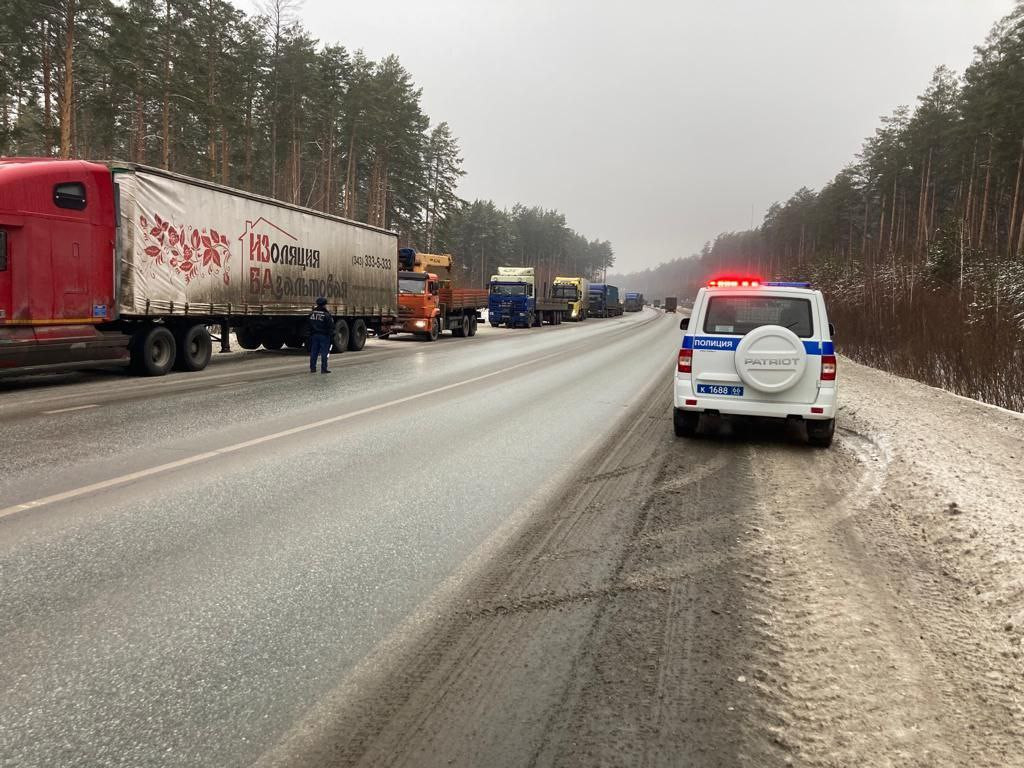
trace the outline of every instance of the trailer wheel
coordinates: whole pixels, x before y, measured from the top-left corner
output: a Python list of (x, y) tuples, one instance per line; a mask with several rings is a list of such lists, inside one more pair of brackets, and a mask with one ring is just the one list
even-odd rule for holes
[(360, 351), (364, 348), (367, 338), (367, 329), (365, 320), (358, 318), (353, 321), (347, 344), (347, 349), (351, 351)]
[(285, 341), (285, 337), (283, 333), (276, 329), (265, 329), (260, 336), (262, 345), (265, 349), (273, 351), (280, 350), (284, 345)]
[(474, 313), (468, 317), (468, 336), (472, 337), (476, 335), (478, 322), (476, 315)]
[(141, 329), (136, 334), (131, 345), (131, 364), (136, 373), (147, 376), (161, 376), (166, 374), (173, 366), (176, 354), (176, 346), (174, 336), (166, 327), (158, 325)]
[(260, 337), (251, 329), (243, 326), (235, 329), (236, 341), (241, 348), (247, 350), (255, 350), (259, 348), (260, 344)]
[(174, 363), (174, 367), (179, 370), (191, 372), (201, 371), (209, 364), (212, 354), (212, 339), (208, 329), (205, 325), (197, 324), (180, 330), (175, 336), (177, 351)]
[(347, 350), (349, 341), (349, 327), (347, 323), (344, 319), (338, 319), (335, 324), (335, 331), (333, 339), (333, 343), (332, 352), (341, 353)]

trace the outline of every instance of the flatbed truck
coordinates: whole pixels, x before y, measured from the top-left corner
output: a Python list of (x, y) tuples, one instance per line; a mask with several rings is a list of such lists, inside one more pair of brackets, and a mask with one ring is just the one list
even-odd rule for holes
[(455, 258), (449, 254), (430, 254), (420, 253), (411, 248), (401, 248), (398, 254), (400, 264), (403, 268), (398, 274), (398, 293), (399, 321), (392, 331), (412, 333), (425, 340), (434, 341), (447, 329), (456, 337), (470, 337), (475, 335), (481, 318), (479, 312), (488, 306), (488, 291), (479, 289), (456, 288), (453, 284)]

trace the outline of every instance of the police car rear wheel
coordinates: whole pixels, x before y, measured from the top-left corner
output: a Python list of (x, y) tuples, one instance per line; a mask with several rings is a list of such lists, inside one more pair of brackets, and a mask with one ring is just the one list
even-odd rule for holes
[(359, 351), (363, 349), (365, 345), (367, 337), (367, 328), (364, 320), (360, 319), (355, 319), (352, 324), (347, 344), (347, 349), (351, 351)]
[(835, 427), (835, 419), (823, 420), (807, 421), (806, 426), (808, 439), (808, 443), (813, 446), (826, 448), (830, 446), (833, 440)]
[(700, 412), (684, 411), (675, 409), (673, 413), (673, 424), (676, 437), (694, 437), (697, 433), (699, 427), (700, 417)]

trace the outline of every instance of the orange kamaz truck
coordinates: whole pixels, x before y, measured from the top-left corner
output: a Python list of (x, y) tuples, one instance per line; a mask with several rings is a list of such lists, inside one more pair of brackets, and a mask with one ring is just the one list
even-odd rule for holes
[(454, 286), (454, 257), (449, 254), (434, 254), (420, 253), (411, 248), (401, 248), (399, 252), (398, 295), (399, 319), (391, 332), (413, 333), (423, 340), (435, 341), (444, 330), (450, 330), (453, 336), (460, 337), (475, 336), (480, 319), (480, 310), (487, 307), (488, 294), (486, 290), (458, 288)]

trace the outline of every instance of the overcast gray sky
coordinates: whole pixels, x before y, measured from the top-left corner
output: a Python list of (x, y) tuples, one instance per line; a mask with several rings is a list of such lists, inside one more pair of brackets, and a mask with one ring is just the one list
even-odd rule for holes
[[(767, 206), (805, 185), (818, 189), (852, 158), (885, 112), (916, 99), (940, 63), (962, 71), (994, 22), (1013, 8), (1012, 0), (513, 0), (306, 0), (299, 15), (318, 38), (365, 50), (373, 58), (396, 52), (422, 88), (424, 108), (435, 122), (447, 119), (460, 139), (467, 173), (459, 193), (466, 198), (491, 198), (504, 207), (518, 201), (560, 209), (578, 232), (614, 242), (618, 270), (631, 271), (694, 252), (720, 231), (742, 229), (759, 222)], [(245, 11), (253, 10), (253, 0), (235, 0)]]

